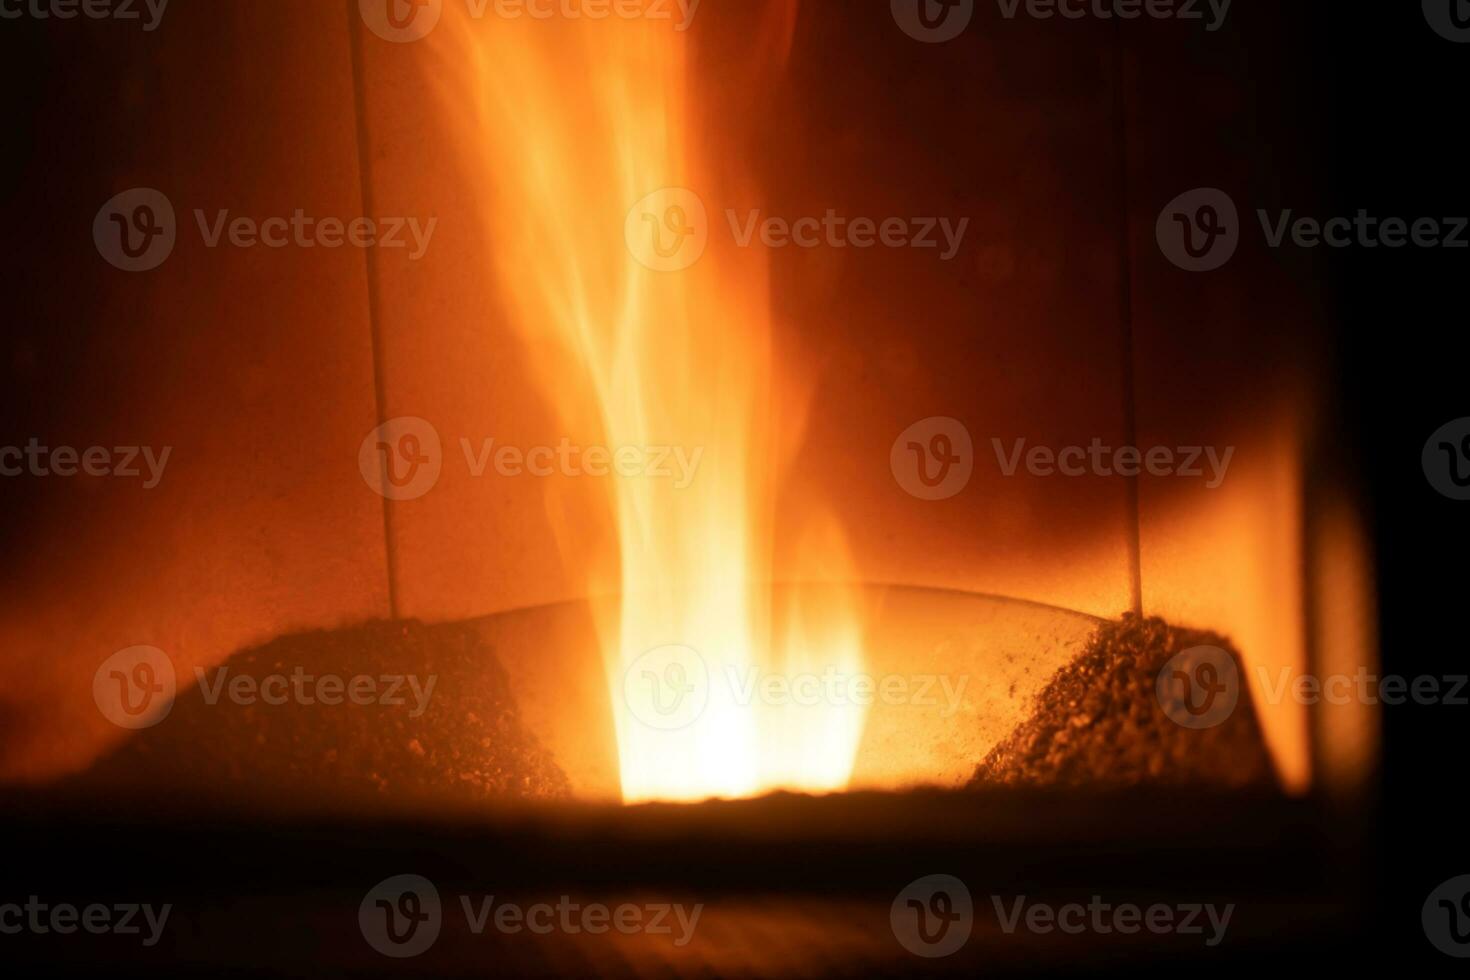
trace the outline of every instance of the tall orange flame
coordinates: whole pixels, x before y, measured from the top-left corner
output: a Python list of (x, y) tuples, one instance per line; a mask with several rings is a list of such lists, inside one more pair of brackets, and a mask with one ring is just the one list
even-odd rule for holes
[[(619, 549), (615, 562), (564, 547), (565, 557), (586, 567), (589, 591), (621, 594), (621, 607), (600, 624), (626, 801), (749, 795), (775, 788), (830, 791), (846, 786), (863, 723), (861, 706), (772, 698), (766, 681), (861, 670), (860, 631), (852, 604), (828, 592), (822, 604), (801, 599), (773, 616), (771, 581), (819, 568), (824, 580), (853, 578), (840, 531), (816, 523), (804, 533), (798, 567), (773, 569), (773, 517), (780, 457), (791, 425), (777, 407), (793, 394), (773, 377), (766, 259), (713, 232), (706, 202), (748, 186), (748, 177), (720, 174), (701, 157), (695, 124), (702, 116), (690, 67), (690, 34), (653, 18), (465, 20), (460, 29), (476, 66), (474, 138), (495, 193), (485, 218), (508, 308), (532, 351), (541, 384), (570, 428), (585, 425), (589, 408), (606, 447), (672, 447), (697, 466), (690, 483), (623, 471), (608, 479)], [(796, 9), (794, 0), (773, 2), (756, 58), (768, 63), (785, 56)]]

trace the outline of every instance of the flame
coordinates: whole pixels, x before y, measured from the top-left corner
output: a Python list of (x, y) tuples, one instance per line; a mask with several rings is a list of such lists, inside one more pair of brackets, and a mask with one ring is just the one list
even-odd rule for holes
[[(779, 788), (827, 792), (847, 786), (865, 710), (840, 698), (812, 702), (779, 692), (795, 678), (858, 674), (863, 663), (858, 615), (847, 590), (772, 589), (777, 576), (851, 582), (851, 564), (839, 529), (817, 516), (791, 535), (805, 543), (776, 570), (777, 485), (800, 429), (791, 422), (796, 391), (773, 374), (766, 258), (714, 232), (705, 202), (750, 192), (749, 178), (703, 160), (696, 122), (704, 116), (690, 67), (691, 36), (656, 18), (507, 20), (464, 21), (462, 38), (476, 67), (473, 138), (493, 191), (484, 216), (507, 309), (531, 351), (537, 378), (569, 430), (599, 434), (608, 449), (673, 447), (699, 463), (692, 484), (624, 472), (608, 478), (609, 509), (616, 524), (616, 555), (582, 553), (586, 540), (564, 542), (563, 557), (584, 567), (590, 592), (621, 595), (620, 608), (599, 623), (618, 740), (624, 800), (742, 797)], [(779, 60), (789, 47), (795, 0), (775, 0), (752, 60)]]

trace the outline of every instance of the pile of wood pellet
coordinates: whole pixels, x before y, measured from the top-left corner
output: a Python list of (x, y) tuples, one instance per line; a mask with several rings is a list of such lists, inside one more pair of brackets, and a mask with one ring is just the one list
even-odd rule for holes
[(1058, 672), (1036, 698), (1032, 715), (994, 748), (978, 766), (969, 785), (976, 788), (1003, 785), (1038, 786), (1113, 787), (1149, 784), (1268, 788), (1274, 784), (1273, 770), (1248, 688), (1237, 691), (1240, 698), (1227, 718), (1213, 727), (1191, 728), (1178, 723), (1156, 693), (1159, 673), (1177, 653), (1199, 646), (1217, 647), (1236, 662), (1239, 685), (1244, 688), (1246, 675), (1228, 641), (1214, 634), (1173, 628), (1162, 620), (1129, 615), (1101, 626), (1082, 654)]
[(417, 622), (377, 622), (347, 629), (290, 635), (236, 654), (202, 676), (179, 673), (177, 702), (162, 723), (136, 733), (83, 777), (131, 790), (276, 800), (345, 803), (383, 797), (464, 802), (499, 798), (544, 799), (568, 796), (568, 778), (523, 724), (496, 655), (467, 624), (424, 625)]

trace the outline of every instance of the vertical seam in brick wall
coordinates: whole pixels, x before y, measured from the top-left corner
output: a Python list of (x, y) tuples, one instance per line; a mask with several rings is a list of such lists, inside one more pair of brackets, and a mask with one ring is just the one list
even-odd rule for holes
[[(1130, 204), (1128, 102), (1125, 43), (1121, 21), (1114, 21), (1114, 95), (1117, 139), (1119, 266), (1121, 375), (1123, 400), (1122, 411), (1125, 446), (1137, 445), (1137, 413), (1134, 353), (1134, 277), (1135, 269)], [(1133, 611), (1141, 615), (1143, 608), (1141, 562), (1141, 528), (1140, 475), (1126, 478), (1125, 514), (1129, 568), (1129, 584)]]
[[(362, 215), (370, 217), (375, 215), (367, 104), (362, 25), (357, 0), (346, 0), (347, 24), (351, 53)], [(376, 417), (379, 427), (387, 421), (386, 386), (380, 311), (380, 279), (376, 249), (363, 249), (365, 263), (369, 324), (371, 342)], [(389, 614), (395, 620), (399, 618), (397, 555), (392, 501), (383, 493), (382, 508)]]

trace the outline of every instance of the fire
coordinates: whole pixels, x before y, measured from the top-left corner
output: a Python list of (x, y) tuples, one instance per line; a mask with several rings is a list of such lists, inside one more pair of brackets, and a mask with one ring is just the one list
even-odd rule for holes
[[(772, 588), (777, 579), (850, 581), (854, 578), (841, 534), (810, 500), (799, 503), (810, 518), (794, 529), (777, 508), (783, 466), (798, 435), (797, 391), (773, 371), (765, 257), (714, 232), (707, 202), (750, 191), (748, 178), (702, 159), (698, 125), (704, 116), (690, 68), (691, 35), (658, 18), (562, 19), (465, 19), (457, 33), (475, 63), (473, 148), (493, 189), (484, 214), (508, 311), (531, 350), (539, 380), (569, 430), (593, 433), (606, 447), (677, 447), (699, 465), (690, 485), (614, 468), (607, 487), (617, 546), (588, 552), (585, 538), (565, 545), (563, 556), (586, 570), (590, 594), (619, 594), (621, 607), (599, 624), (617, 731), (624, 800), (745, 797), (778, 788), (831, 792), (847, 785), (865, 718), (861, 706), (790, 697), (790, 678), (861, 673), (861, 630), (846, 589)], [(775, 24), (791, 24), (795, 0), (777, 0), (768, 8)]]

